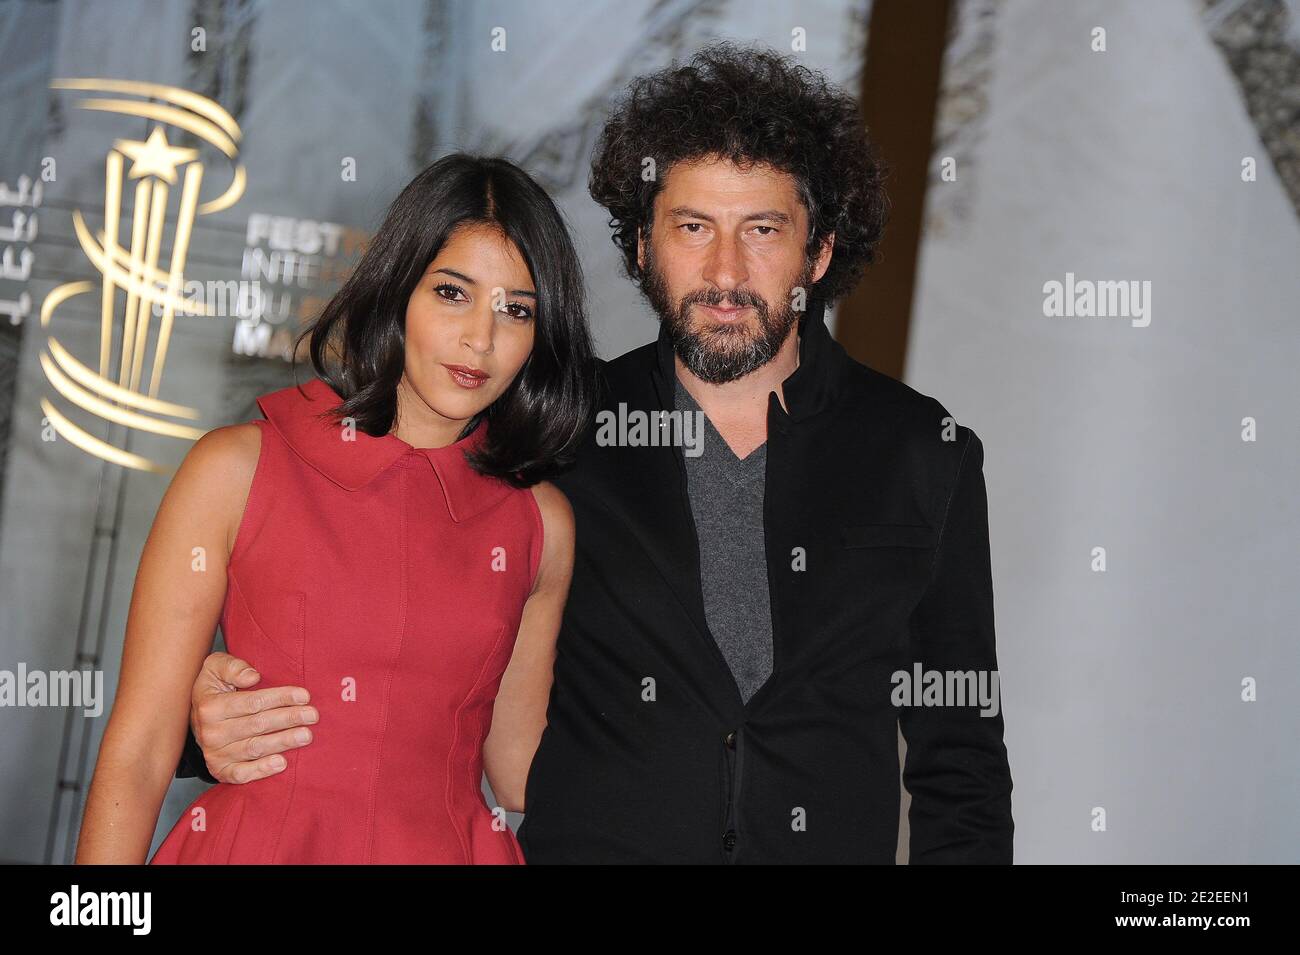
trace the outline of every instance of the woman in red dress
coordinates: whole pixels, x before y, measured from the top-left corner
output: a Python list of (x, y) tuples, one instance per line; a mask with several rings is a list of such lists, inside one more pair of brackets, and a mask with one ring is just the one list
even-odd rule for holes
[[(266, 685), (305, 687), (318, 717), (311, 746), (270, 758), (284, 763), (249, 783), (217, 783), (186, 809), (150, 861), (156, 863), (523, 863), (503, 811), (522, 810), (527, 771), (543, 730), (558, 628), (573, 563), (573, 518), (564, 496), (545, 479), (570, 461), (592, 410), (593, 364), (578, 261), (559, 211), (538, 185), (509, 161), (456, 154), (435, 162), (401, 192), (350, 278), (309, 331), (314, 379), (257, 398), (264, 418), (210, 431), (191, 448), (164, 497), (142, 555), (128, 618), (121, 676), (83, 818), (77, 862), (144, 863), (185, 737), (192, 686), (219, 622), (230, 653), (255, 665)], [(498, 806), (489, 807), (480, 787), (485, 770)]]

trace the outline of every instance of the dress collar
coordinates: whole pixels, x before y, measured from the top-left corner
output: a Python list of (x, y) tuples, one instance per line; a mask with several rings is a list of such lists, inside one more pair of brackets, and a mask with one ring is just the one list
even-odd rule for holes
[[(799, 421), (813, 415), (829, 405), (840, 383), (843, 367), (841, 359), (844, 350), (831, 336), (825, 324), (825, 301), (818, 297), (809, 297), (807, 309), (799, 322), (799, 365), (783, 383), (782, 389), (788, 410), (783, 409), (774, 391), (769, 394), (770, 407), (777, 416), (775, 424), (783, 430), (787, 422)], [(662, 321), (656, 346), (657, 360), (653, 375), (664, 409), (674, 408), (676, 373), (672, 343), (666, 325)]]
[(376, 437), (357, 429), (350, 440), (343, 440), (342, 425), (331, 415), (320, 416), (342, 404), (342, 398), (322, 379), (314, 378), (300, 386), (291, 386), (257, 397), (257, 403), (266, 418), (299, 457), (338, 486), (351, 492), (361, 489), (405, 457), (414, 453), (426, 459), (436, 473), (450, 516), (458, 524), (501, 502), (513, 490), (507, 482), (476, 472), (465, 459), (465, 453), (481, 446), (486, 439), (488, 424), (486, 417), (470, 435), (443, 448), (416, 448), (391, 433)]

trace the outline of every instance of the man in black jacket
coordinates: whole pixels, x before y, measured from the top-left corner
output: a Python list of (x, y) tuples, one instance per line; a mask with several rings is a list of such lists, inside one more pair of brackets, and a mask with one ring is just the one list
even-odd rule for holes
[(591, 195), (608, 209), (625, 265), (661, 319), (659, 339), (602, 366), (601, 408), (575, 468), (556, 480), (574, 508), (577, 550), (544, 731), (529, 774), (519, 838), (528, 862), (698, 863), (894, 862), (899, 816), (898, 728), (908, 744), (902, 778), (910, 794), (910, 862), (1010, 863), (1012, 855), (1011, 783), (998, 690), (982, 443), (938, 402), (849, 358), (824, 327), (823, 308), (852, 287), (880, 239), (888, 209), (881, 174), (851, 98), (777, 54), (716, 44), (687, 65), (638, 79), (603, 131), (592, 165)]

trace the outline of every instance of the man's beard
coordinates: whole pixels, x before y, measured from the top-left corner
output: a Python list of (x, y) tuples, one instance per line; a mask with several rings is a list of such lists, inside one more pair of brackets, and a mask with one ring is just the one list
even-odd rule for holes
[[(691, 373), (704, 382), (723, 384), (746, 376), (774, 358), (798, 321), (801, 314), (791, 306), (794, 288), (808, 288), (813, 266), (806, 262), (802, 273), (791, 287), (782, 306), (774, 310), (756, 293), (743, 289), (726, 292), (716, 289), (702, 289), (687, 295), (677, 302), (671, 301), (666, 285), (647, 247), (642, 289), (652, 307), (667, 327), (675, 353)], [(734, 325), (720, 325), (701, 331), (691, 329), (690, 308), (695, 304), (719, 307), (753, 307), (759, 327), (752, 331), (742, 318)]]

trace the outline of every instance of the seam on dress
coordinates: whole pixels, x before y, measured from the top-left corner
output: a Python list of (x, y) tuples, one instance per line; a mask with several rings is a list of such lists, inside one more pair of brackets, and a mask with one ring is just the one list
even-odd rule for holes
[[(486, 655), (473, 684), (454, 712), (452, 722), (452, 738), (449, 747), (445, 777), (447, 782), (444, 794), (444, 803), (453, 828), (461, 844), (466, 864), (472, 864), (472, 855), (466, 837), (457, 824), (453, 811), (451, 797), (453, 773), (452, 766), (460, 738), (460, 728), (461, 714), (482, 683), (485, 671), (494, 658), (509, 628), (507, 623), (503, 623), (489, 651)], [(479, 801), (482, 801), (481, 788), (482, 782), (481, 778), (477, 780), (471, 780), (471, 791), (477, 790)]]
[[(298, 763), (303, 756), (300, 752), (289, 770), (292, 774), (287, 800), (271, 848), (269, 862), (274, 865), (286, 823), (293, 803), (296, 788)], [(303, 686), (306, 686), (305, 661), (305, 594), (298, 593), (299, 610), (298, 614), (299, 678)]]
[[(265, 642), (281, 655), (284, 660), (288, 661), (293, 668), (301, 670), (303, 666), (301, 652), (296, 660), (267, 633), (265, 628), (255, 615), (234, 573), (228, 565), (227, 572), (228, 593), (230, 597), (237, 598), (245, 613)], [(303, 611), (302, 601), (303, 593), (296, 590), (292, 595), (300, 601), (298, 622), (300, 631)], [(223, 634), (227, 640), (227, 650), (229, 650), (228, 641), (228, 635)], [(299, 638), (301, 651), (301, 632)]]
[(403, 644), (407, 627), (409, 573), (409, 547), (407, 493), (407, 469), (403, 466), (399, 471), (398, 485), (399, 489), (401, 533), (400, 568), (400, 610), (397, 630), (398, 638), (386, 675), (378, 736), (367, 802), (367, 833), (363, 864), (370, 864), (375, 836), (374, 821), (376, 806), (378, 779), (381, 771), (383, 747), (387, 724), (392, 682)]

